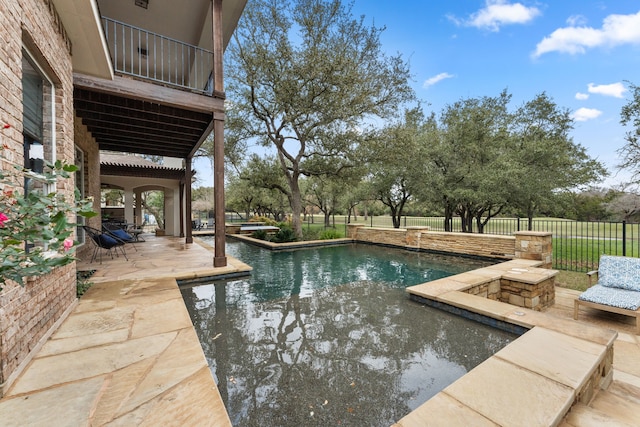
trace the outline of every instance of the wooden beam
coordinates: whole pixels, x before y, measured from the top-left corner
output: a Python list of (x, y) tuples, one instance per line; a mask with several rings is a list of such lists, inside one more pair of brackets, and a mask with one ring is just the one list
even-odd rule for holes
[(124, 77), (117, 76), (112, 80), (103, 79), (74, 72), (74, 86), (79, 88), (148, 102), (161, 104), (187, 110), (208, 113), (214, 111), (224, 113), (224, 94), (216, 93), (212, 96), (185, 91)]

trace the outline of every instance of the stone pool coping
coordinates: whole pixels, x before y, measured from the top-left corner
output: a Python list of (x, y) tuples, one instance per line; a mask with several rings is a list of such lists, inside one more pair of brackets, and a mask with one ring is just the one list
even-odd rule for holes
[[(407, 288), (410, 295), (485, 316), (503, 322), (514, 324), (529, 330), (511, 343), (396, 423), (396, 427), (424, 426), (428, 421), (428, 425), (465, 426), (471, 425), (558, 426), (576, 402), (588, 404), (600, 387), (606, 387), (612, 379), (613, 346), (617, 332), (550, 316), (544, 313), (466, 293), (472, 287), (505, 277), (511, 280), (516, 277), (533, 282), (544, 279), (545, 271), (538, 268), (541, 261), (514, 260)], [(552, 270), (547, 270), (547, 275), (552, 274)]]

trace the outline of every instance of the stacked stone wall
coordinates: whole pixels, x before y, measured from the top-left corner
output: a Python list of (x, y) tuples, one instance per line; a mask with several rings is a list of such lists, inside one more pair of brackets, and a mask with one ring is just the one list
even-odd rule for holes
[(420, 240), (420, 249), (431, 251), (469, 255), (493, 258), (512, 259), (515, 254), (515, 238), (511, 236), (507, 236), (480, 234), (444, 232), (430, 232), (422, 233)]

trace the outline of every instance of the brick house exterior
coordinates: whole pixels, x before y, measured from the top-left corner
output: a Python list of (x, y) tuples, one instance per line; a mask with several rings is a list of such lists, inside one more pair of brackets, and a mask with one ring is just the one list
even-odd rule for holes
[[(170, 156), (185, 160), (189, 174), (192, 157), (212, 130), (218, 152), (223, 151), (224, 97), (222, 78), (222, 53), (246, 4), (245, 0), (191, 0), (189, 9), (178, 2), (141, 4), (127, 0), (0, 0), (0, 129), (0, 142), (4, 148), (0, 160), (2, 170), (34, 164), (25, 162), (25, 153), (50, 161), (58, 160), (81, 167), (72, 179), (59, 181), (53, 190), (71, 200), (76, 186), (84, 195), (94, 197), (94, 211), (100, 212), (100, 149), (129, 153)], [(40, 347), (74, 307), (76, 300), (76, 264), (72, 263), (41, 277), (27, 278), (24, 287), (9, 281), (0, 293), (0, 398)], [(194, 76), (195, 59), (182, 63), (181, 81), (157, 81), (163, 77), (134, 76), (113, 58), (114, 49), (128, 47), (137, 55), (152, 56), (154, 50), (108, 39), (107, 22), (102, 11), (108, 12), (111, 24), (124, 28), (148, 28), (145, 33), (156, 39), (153, 29), (186, 36), (184, 41), (171, 41), (184, 49), (194, 52), (208, 61), (198, 76), (198, 86), (185, 86)], [(185, 185), (183, 199), (178, 201), (186, 211), (179, 227), (188, 244), (192, 242), (190, 223), (190, 185)], [(224, 210), (220, 210), (220, 241), (212, 264), (226, 266), (224, 251)], [(219, 206), (224, 206), (223, 156), (218, 156), (220, 163), (215, 165)], [(168, 59), (158, 55), (154, 63), (157, 68), (166, 67)], [(100, 229), (100, 216), (88, 220), (87, 225)], [(132, 116), (136, 116), (135, 131), (126, 135)], [(78, 255), (93, 249), (88, 243), (78, 248)], [(173, 134), (173, 139), (157, 140), (166, 134)], [(190, 136), (179, 130), (190, 126)], [(178, 20), (176, 10), (183, 12), (183, 20)], [(82, 244), (83, 232), (75, 236)], [(121, 134), (112, 136), (114, 129)]]
[[(54, 110), (55, 124), (55, 158), (70, 163), (74, 162), (74, 143), (73, 82), (71, 52), (71, 43), (51, 1), (35, 0), (0, 0), (0, 105), (0, 123), (10, 125), (2, 133), (1, 138), (5, 148), (1, 166), (3, 170), (24, 164), (23, 135), (23, 92), (22, 88), (23, 56), (27, 51), (31, 60), (37, 64), (50, 80), (55, 90)], [(70, 310), (76, 300), (75, 262), (64, 267), (56, 269), (49, 275), (27, 280), (25, 287), (9, 282), (0, 294), (0, 392), (4, 391), (20, 372), (20, 368), (32, 353), (46, 338)], [(66, 180), (56, 185), (56, 191), (73, 198), (73, 180)], [(45, 152), (52, 147), (45, 144)]]

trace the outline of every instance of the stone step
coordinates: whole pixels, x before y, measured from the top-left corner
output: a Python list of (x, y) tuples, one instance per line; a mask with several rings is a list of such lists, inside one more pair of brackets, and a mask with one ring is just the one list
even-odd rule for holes
[(616, 413), (606, 413), (580, 403), (577, 403), (572, 407), (570, 411), (559, 426), (562, 427), (601, 427), (605, 426), (628, 427), (632, 427), (637, 426), (637, 414), (636, 417), (636, 421), (631, 423), (620, 419)]
[(588, 406), (579, 403), (573, 406), (561, 425), (565, 427), (574, 426), (578, 427), (603, 426), (637, 426), (640, 420), (640, 388), (622, 381), (613, 381), (608, 390), (601, 390), (593, 399)]

